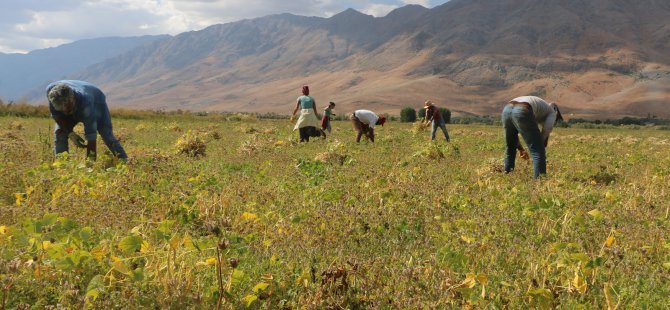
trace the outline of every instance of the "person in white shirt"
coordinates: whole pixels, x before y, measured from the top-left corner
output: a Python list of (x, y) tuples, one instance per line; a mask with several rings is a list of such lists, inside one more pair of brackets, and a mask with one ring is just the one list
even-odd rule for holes
[[(555, 103), (548, 103), (544, 100), (535, 96), (522, 96), (511, 100), (505, 107), (502, 113), (502, 121), (505, 132), (506, 148), (505, 159), (504, 164), (505, 172), (508, 173), (514, 170), (516, 153), (519, 149), (522, 158), (528, 157), (519, 140), (518, 135), (520, 133), (528, 147), (528, 148), (533, 161), (534, 177), (537, 178), (542, 174), (546, 174), (546, 149), (551, 132), (556, 122), (563, 119), (558, 107)], [(540, 131), (540, 124), (542, 128)]]
[(356, 141), (358, 143), (363, 135), (370, 139), (371, 142), (374, 142), (374, 129), (375, 125), (381, 125), (383, 126), (387, 119), (383, 116), (378, 116), (374, 112), (367, 110), (356, 110), (351, 116), (354, 127), (357, 132), (357, 136)]

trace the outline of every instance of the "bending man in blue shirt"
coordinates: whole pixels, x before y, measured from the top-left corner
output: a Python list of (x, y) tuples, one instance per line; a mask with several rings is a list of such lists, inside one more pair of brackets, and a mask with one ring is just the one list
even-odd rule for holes
[(114, 155), (122, 159), (127, 159), (127, 154), (112, 132), (112, 122), (104, 93), (97, 87), (87, 82), (74, 80), (62, 80), (50, 84), (47, 88), (47, 96), (52, 117), (56, 121), (55, 134), (55, 153), (57, 154), (68, 151), (68, 137), (74, 141), (80, 146), (85, 147), (80, 137), (73, 133), (74, 126), (80, 122), (83, 122), (88, 158), (96, 159), (97, 134), (99, 133), (103, 141)]

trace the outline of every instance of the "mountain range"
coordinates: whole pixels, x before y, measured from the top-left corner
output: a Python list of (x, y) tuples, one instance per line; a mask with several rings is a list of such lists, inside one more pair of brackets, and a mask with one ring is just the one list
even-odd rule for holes
[(0, 98), (7, 100), (18, 100), (28, 92), (34, 91), (36, 87), (46, 86), (52, 80), (66, 77), (84, 69), (89, 66), (126, 52), (153, 41), (166, 39), (170, 36), (165, 35), (161, 36), (148, 36), (124, 38), (116, 37), (102, 38), (82, 40), (52, 48), (38, 50), (25, 54), (8, 54), (0, 53)]
[[(386, 16), (377, 18), (349, 9), (329, 18), (309, 17), (282, 14), (218, 25), (148, 42), (89, 66), (67, 77), (86, 80), (99, 84), (107, 94), (110, 105), (148, 109), (175, 109), (291, 113), (302, 84), (308, 84), (319, 107), (333, 100), (342, 113), (361, 108), (397, 114), (403, 106), (419, 108), (427, 98), (457, 113), (497, 114), (507, 101), (517, 96), (533, 94), (558, 103), (568, 115), (607, 117), (653, 114), (662, 117), (670, 116), (670, 1), (661, 0), (452, 0), (432, 9), (411, 5), (396, 9)], [(40, 88), (30, 98), (44, 102)]]

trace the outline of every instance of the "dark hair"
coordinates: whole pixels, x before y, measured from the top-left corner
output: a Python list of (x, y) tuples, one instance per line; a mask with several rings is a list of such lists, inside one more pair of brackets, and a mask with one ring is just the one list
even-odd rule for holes
[(557, 113), (556, 121), (564, 121), (564, 118), (563, 118), (561, 113), (558, 107), (559, 106), (554, 103), (553, 106), (554, 109)]

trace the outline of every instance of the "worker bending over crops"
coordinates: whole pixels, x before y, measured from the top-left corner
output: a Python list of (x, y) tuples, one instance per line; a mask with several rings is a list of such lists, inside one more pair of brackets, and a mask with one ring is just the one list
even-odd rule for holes
[(296, 114), (300, 109), (300, 116), (293, 130), (299, 130), (300, 138), (300, 142), (309, 142), (310, 137), (326, 136), (324, 131), (320, 129), (319, 118), (316, 108), (315, 100), (309, 95), (309, 86), (305, 85), (302, 88), (302, 96), (298, 97), (296, 106), (291, 117), (291, 122), (293, 122)]
[(447, 142), (450, 141), (447, 129), (446, 128), (445, 121), (441, 114), (440, 110), (432, 103), (433, 102), (429, 100), (425, 102), (425, 112), (424, 123), (430, 122), (432, 126), (431, 136), (431, 140), (435, 140), (436, 132), (438, 127), (441, 129), (444, 135)]
[[(76, 145), (87, 149), (87, 157), (96, 160), (97, 135), (99, 133), (102, 139), (112, 153), (120, 159), (127, 159), (127, 155), (120, 143), (113, 134), (111, 118), (104, 93), (99, 88), (85, 81), (71, 80), (62, 80), (47, 85), (47, 97), (52, 118), (56, 121), (55, 132), (55, 153), (57, 154), (68, 151), (68, 138), (73, 141)], [(73, 127), (80, 122), (84, 124), (85, 141), (73, 131)]]
[(351, 116), (354, 128), (357, 132), (357, 136), (356, 141), (358, 143), (364, 134), (370, 141), (374, 142), (374, 125), (382, 125), (382, 127), (387, 119), (383, 116), (377, 116), (374, 112), (367, 110), (356, 110)]
[[(520, 133), (527, 145), (533, 161), (534, 177), (537, 178), (542, 174), (546, 174), (546, 150), (550, 134), (556, 122), (563, 119), (558, 107), (555, 103), (548, 103), (539, 97), (531, 96), (523, 96), (511, 100), (505, 107), (502, 113), (502, 123), (505, 131), (506, 149), (504, 164), (505, 173), (508, 173), (514, 170), (515, 164), (516, 151), (519, 150), (522, 157), (528, 157), (519, 140), (518, 135)], [(538, 127), (542, 124), (542, 130)]]

